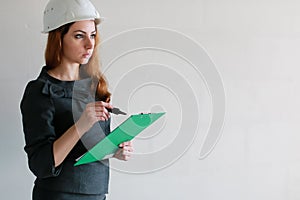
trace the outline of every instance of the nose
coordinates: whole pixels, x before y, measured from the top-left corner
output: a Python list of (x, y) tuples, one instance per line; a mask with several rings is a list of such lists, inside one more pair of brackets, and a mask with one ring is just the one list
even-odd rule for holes
[(94, 46), (94, 39), (90, 38), (91, 37), (86, 37), (85, 46), (86, 49), (92, 49)]

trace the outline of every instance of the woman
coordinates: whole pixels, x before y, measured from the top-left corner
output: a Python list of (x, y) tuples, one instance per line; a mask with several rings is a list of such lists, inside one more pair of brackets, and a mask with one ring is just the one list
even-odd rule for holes
[[(28, 156), (29, 167), (36, 177), (33, 193), (33, 200), (59, 200), (70, 199), (75, 200), (80, 199), (89, 200), (104, 199), (108, 191), (109, 173), (108, 160), (78, 166), (74, 167), (75, 160), (104, 137), (110, 132), (110, 115), (107, 109), (112, 109), (112, 105), (109, 103), (111, 95), (108, 90), (106, 81), (99, 70), (97, 47), (99, 40), (97, 26), (101, 21), (98, 12), (89, 0), (50, 0), (46, 7), (44, 14), (44, 32), (49, 34), (45, 54), (46, 63), (37, 79), (28, 83), (21, 102), (21, 108), (26, 145), (24, 149)], [(132, 146), (130, 141), (121, 144), (114, 157), (121, 160), (128, 160), (132, 151)]]

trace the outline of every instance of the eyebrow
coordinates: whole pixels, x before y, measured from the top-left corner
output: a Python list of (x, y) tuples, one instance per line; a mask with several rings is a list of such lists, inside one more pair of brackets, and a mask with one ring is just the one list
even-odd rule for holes
[[(77, 32), (81, 32), (85, 34), (86, 34), (88, 33), (82, 30), (75, 30), (77, 31), (73, 31), (73, 33)], [(95, 30), (90, 33), (96, 33), (96, 30)]]

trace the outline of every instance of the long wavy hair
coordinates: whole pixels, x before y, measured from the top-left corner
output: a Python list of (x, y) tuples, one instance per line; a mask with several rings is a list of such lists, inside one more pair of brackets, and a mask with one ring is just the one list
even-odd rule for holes
[[(100, 39), (98, 31), (96, 31), (95, 44), (94, 50), (92, 55), (87, 64), (84, 65), (84, 69), (87, 74), (92, 77), (93, 81), (92, 87), (92, 91), (96, 91), (95, 95), (97, 100), (102, 101), (109, 102), (110, 100), (111, 94), (108, 90), (107, 82), (104, 76), (100, 70), (100, 65), (98, 53), (98, 46), (100, 42)], [(69, 30), (69, 29), (74, 22), (67, 24), (62, 26), (48, 33), (48, 38), (46, 47), (45, 52), (45, 60), (47, 67), (51, 68), (55, 68), (55, 67), (60, 65), (62, 61), (63, 53), (63, 40), (64, 36)]]

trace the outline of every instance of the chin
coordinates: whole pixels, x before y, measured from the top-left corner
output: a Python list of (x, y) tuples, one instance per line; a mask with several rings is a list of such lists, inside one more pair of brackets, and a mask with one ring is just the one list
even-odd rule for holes
[(86, 59), (81, 62), (79, 63), (82, 64), (87, 64), (89, 60), (87, 59)]

